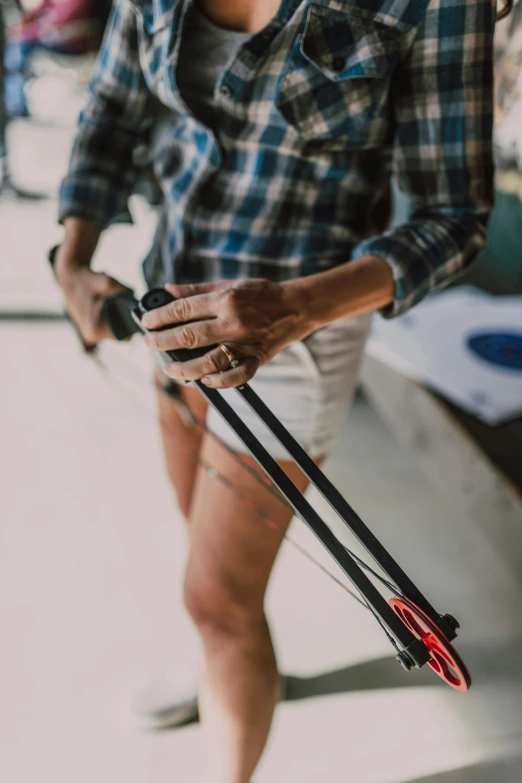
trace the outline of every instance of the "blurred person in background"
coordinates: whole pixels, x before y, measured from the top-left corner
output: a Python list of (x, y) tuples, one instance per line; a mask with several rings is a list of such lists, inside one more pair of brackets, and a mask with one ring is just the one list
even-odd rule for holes
[(28, 115), (28, 109), (24, 92), (24, 85), (31, 72), (30, 57), (34, 51), (41, 50), (70, 55), (82, 55), (97, 51), (100, 45), (110, 9), (110, 0), (44, 0), (35, 6), (27, 9), (20, 20), (9, 28), (5, 47), (4, 62), (6, 71), (5, 84), (5, 96), (7, 111), (11, 117)]
[(9, 41), (13, 43), (40, 46), (56, 51), (72, 54), (81, 54), (95, 50), (99, 46), (110, 7), (108, 0), (44, 0), (40, 4), (24, 13), (18, 24), (12, 27), (9, 34)]
[[(69, 169), (61, 189), (60, 219), (66, 231), (56, 259), (56, 272), (69, 309), (88, 344), (111, 336), (101, 317), (101, 302), (124, 288), (117, 281), (90, 268), (100, 233), (123, 214), (135, 180), (134, 152), (149, 144), (164, 197), (155, 240), (143, 267), (147, 286), (165, 286), (179, 300), (144, 319), (149, 328), (169, 327), (145, 337), (151, 350), (214, 346), (203, 358), (165, 368), (170, 383), (177, 384), (178, 405), (160, 394), (159, 408), (168, 472), (189, 527), (189, 551), (183, 597), (202, 641), (203, 663), (198, 703), (210, 738), (212, 783), (248, 783), (263, 751), (282, 688), (264, 608), (265, 590), (282, 538), (271, 534), (228, 488), (197, 466), (188, 454), (197, 452), (285, 530), (292, 514), (254, 481), (216, 440), (188, 422), (179, 407), (184, 405), (230, 446), (243, 450), (194, 388), (181, 382), (200, 379), (211, 388), (227, 389), (248, 381), (319, 464), (328, 455), (347, 415), (373, 310), (388, 318), (400, 315), (468, 265), (485, 244), (487, 219), (492, 206), (492, 51), (496, 10), (490, 0), (348, 0), (339, 2), (299, 0), (116, 0), (88, 105), (82, 115)], [(302, 491), (307, 481), (251, 413), (234, 399), (235, 408)], [(412, 203), (412, 213), (405, 224), (389, 229), (387, 203), (391, 173)]]

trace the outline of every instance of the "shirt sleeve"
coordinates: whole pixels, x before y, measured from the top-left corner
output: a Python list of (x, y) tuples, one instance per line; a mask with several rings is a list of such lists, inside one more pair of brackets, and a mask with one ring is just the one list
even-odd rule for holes
[(136, 17), (129, 0), (116, 0), (107, 28), (98, 61), (97, 71), (90, 85), (90, 100), (80, 116), (78, 130), (73, 147), (68, 173), (61, 185), (59, 203), (59, 220), (72, 216), (93, 220), (104, 228), (127, 211), (127, 203), (136, 175), (133, 163), (133, 150), (145, 140), (151, 115), (148, 109), (151, 98), (139, 64)]
[(394, 302), (380, 312), (385, 317), (394, 317), (404, 312), (468, 265), (485, 243), (487, 221), (493, 202), (492, 126), (493, 122), (493, 38), (495, 19), (495, 3), (490, 0), (439, 0), (430, 3), (425, 17), (405, 60), (398, 66), (390, 92), (395, 118), (393, 169), (399, 188), (410, 198), (411, 213), (407, 222), (357, 245), (353, 250), (352, 259), (368, 254), (384, 259), (392, 267), (395, 283)]

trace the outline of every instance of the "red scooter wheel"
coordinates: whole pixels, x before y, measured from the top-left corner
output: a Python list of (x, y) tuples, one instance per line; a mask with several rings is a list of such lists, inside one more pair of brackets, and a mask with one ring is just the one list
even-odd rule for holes
[(464, 663), (454, 648), (444, 635), (424, 613), (407, 598), (391, 598), (390, 603), (391, 607), (407, 627), (412, 631), (415, 636), (421, 640), (429, 651), (431, 656), (428, 665), (439, 677), (451, 687), (460, 692), (467, 692), (471, 686), (471, 677)]

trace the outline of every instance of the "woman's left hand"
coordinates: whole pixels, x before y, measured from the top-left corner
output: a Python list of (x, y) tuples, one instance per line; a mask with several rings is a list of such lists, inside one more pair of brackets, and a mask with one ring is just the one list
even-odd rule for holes
[[(146, 333), (145, 342), (152, 350), (192, 349), (216, 345), (202, 357), (183, 362), (172, 362), (165, 367), (166, 374), (173, 379), (187, 381), (201, 379), (208, 387), (219, 388), (236, 387), (249, 381), (258, 369), (287, 345), (301, 339), (315, 329), (308, 316), (307, 298), (298, 280), (276, 283), (261, 278), (189, 285), (166, 284), (165, 289), (177, 298), (173, 302), (146, 314), (142, 320), (145, 328), (155, 330), (171, 325), (173, 327)], [(225, 351), (218, 347), (221, 342), (240, 363), (233, 369)]]

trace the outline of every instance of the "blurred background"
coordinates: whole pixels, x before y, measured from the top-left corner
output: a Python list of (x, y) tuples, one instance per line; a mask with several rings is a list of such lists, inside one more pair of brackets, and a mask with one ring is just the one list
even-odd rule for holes
[[(0, 777), (10, 783), (26, 783), (37, 778), (56, 783), (200, 781), (202, 738), (198, 727), (152, 732), (145, 716), (193, 687), (197, 646), (178, 591), (185, 554), (184, 529), (163, 469), (148, 355), (140, 343), (103, 345), (101, 358), (108, 371), (81, 352), (46, 260), (48, 248), (60, 241), (56, 199), (109, 9), (108, 0), (0, 0), (2, 60), (0, 120), (0, 408), (2, 512), (0, 527)], [(374, 620), (294, 550), (284, 546), (270, 589), (269, 610), (282, 666), (292, 677), (289, 698), (278, 710), (275, 730), (256, 780), (292, 783), (478, 783), (522, 780), (521, 610), (522, 543), (522, 3), (497, 31), (496, 76), (497, 197), (487, 250), (458, 283), (392, 323), (375, 319), (355, 408), (325, 471), (438, 609), (455, 615), (463, 625), (456, 644), (474, 676), (474, 688), (465, 696), (451, 690), (426, 669), (406, 675), (394, 661), (391, 648)], [(140, 267), (155, 228), (157, 193), (145, 175), (132, 201), (129, 221), (105, 232), (95, 263), (143, 294)], [(302, 524), (294, 522), (293, 537), (325, 564), (332, 565)], [(343, 540), (353, 542), (313, 491), (310, 497)], [(395, 192), (395, 220), (401, 220), (409, 205)]]

